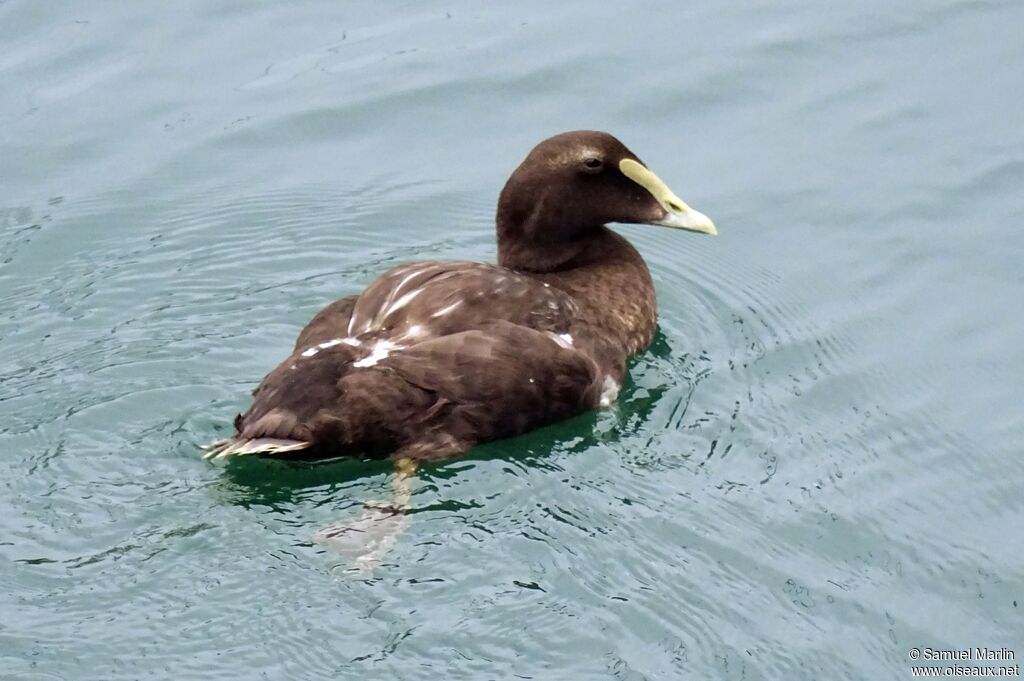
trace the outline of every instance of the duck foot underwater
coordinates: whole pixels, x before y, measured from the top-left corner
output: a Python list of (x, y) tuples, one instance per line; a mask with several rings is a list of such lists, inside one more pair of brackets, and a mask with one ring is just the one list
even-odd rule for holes
[(409, 515), (411, 492), (410, 484), (415, 475), (416, 465), (408, 460), (401, 460), (391, 476), (390, 485), (393, 496), (389, 502), (373, 501), (365, 502), (362, 515), (353, 522), (325, 527), (314, 534), (314, 541), (332, 553), (344, 557), (349, 565), (340, 572), (346, 575), (369, 576), (381, 563), (401, 535), (412, 522)]
[(682, 201), (620, 141), (603, 131), (574, 131), (550, 137), (533, 148), (509, 178), (499, 196), (495, 223), (498, 263), (424, 261), (401, 265), (383, 273), (362, 292), (339, 300), (322, 309), (301, 332), (292, 351), (254, 390), (252, 405), (235, 419), (235, 436), (211, 445), (205, 457), (216, 460), (248, 455), (303, 459), (352, 455), (388, 458), (398, 462), (395, 513), (371, 505), (355, 523), (319, 532), (318, 539), (344, 553), (360, 542), (366, 550), (356, 556), (357, 565), (377, 562), (408, 522), (408, 474), (401, 466), (456, 457), (482, 442), (511, 437), (583, 412), (613, 406), (624, 378), (627, 359), (650, 346), (656, 327), (655, 287), (642, 256), (627, 240), (606, 225), (617, 222), (657, 225), (712, 235), (718, 233), (711, 220)]

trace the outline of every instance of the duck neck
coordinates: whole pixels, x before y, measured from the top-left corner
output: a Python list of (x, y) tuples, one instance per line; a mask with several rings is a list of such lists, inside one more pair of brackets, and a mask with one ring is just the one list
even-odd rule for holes
[(547, 207), (546, 192), (540, 191), (534, 203), (528, 207), (510, 205), (503, 192), (496, 218), (498, 261), (503, 267), (524, 272), (538, 273), (558, 271), (578, 266), (578, 259), (587, 249), (587, 237), (592, 232), (599, 232), (603, 227), (592, 227), (567, 228), (562, 212)]
[(638, 252), (625, 238), (604, 225), (589, 229), (569, 242), (538, 243), (521, 237), (522, 231), (502, 225), (499, 212), (498, 231), (498, 261), (500, 265), (548, 283), (569, 293), (580, 307), (579, 315), (593, 330), (630, 355), (647, 347), (653, 337), (656, 320), (656, 304), (654, 288), (647, 266)]

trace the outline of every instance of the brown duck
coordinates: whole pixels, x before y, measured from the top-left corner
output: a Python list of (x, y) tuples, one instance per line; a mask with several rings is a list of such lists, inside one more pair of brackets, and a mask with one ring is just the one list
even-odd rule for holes
[(538, 144), (509, 178), (499, 197), (496, 220), (498, 264), (426, 261), (406, 264), (383, 273), (361, 293), (330, 303), (301, 331), (292, 354), (266, 376), (254, 392), (253, 406), (235, 419), (236, 436), (210, 445), (207, 459), (252, 454), (325, 458), (349, 454), (416, 462), (458, 456), (478, 443), (513, 436), (594, 408), (608, 406), (616, 399), (628, 356), (644, 350), (652, 340), (656, 322), (655, 292), (649, 272), (639, 253), (606, 223), (647, 223), (716, 235), (712, 220), (687, 206), (619, 140), (604, 132), (578, 131), (556, 135)]

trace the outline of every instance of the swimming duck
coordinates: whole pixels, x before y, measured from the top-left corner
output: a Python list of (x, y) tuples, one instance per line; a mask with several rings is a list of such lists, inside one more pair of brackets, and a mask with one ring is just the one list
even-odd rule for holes
[(629, 356), (644, 350), (652, 340), (656, 322), (655, 291), (648, 268), (637, 250), (606, 223), (646, 223), (716, 235), (713, 221), (682, 201), (620, 141), (603, 131), (573, 131), (550, 137), (533, 148), (507, 181), (499, 197), (496, 218), (498, 264), (428, 261), (405, 264), (384, 272), (361, 293), (337, 300), (318, 313), (299, 335), (292, 353), (261, 381), (249, 410), (235, 418), (236, 435), (209, 446), (207, 459), (252, 454), (279, 456), (328, 457), (347, 454), (382, 457), (413, 463), (459, 456), (478, 443), (516, 435), (615, 402)]

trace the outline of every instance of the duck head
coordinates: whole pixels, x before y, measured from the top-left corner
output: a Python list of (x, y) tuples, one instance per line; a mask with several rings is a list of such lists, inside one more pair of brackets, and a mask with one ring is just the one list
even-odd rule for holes
[(597, 131), (572, 131), (548, 138), (533, 148), (506, 183), (499, 198), (497, 217), (499, 262), (506, 267), (540, 271), (557, 268), (572, 258), (578, 249), (573, 247), (610, 222), (651, 224), (714, 235), (717, 231), (712, 221), (705, 215), (691, 208), (670, 190), (666, 184), (623, 144), (610, 134)]

